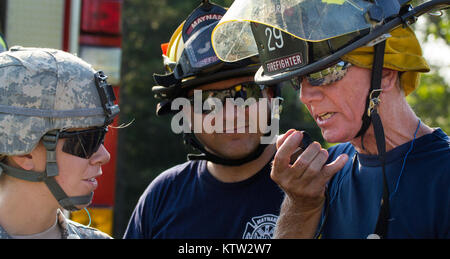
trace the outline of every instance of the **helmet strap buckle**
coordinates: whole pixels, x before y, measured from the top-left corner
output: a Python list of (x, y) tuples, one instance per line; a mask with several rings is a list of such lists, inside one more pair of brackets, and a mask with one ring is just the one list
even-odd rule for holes
[(59, 131), (57, 130), (52, 130), (54, 131), (47, 132), (43, 137), (43, 143), (46, 150), (46, 173), (47, 177), (53, 177), (58, 175), (58, 170), (56, 158), (56, 147), (59, 136)]
[(379, 97), (380, 93), (381, 95), (382, 89), (376, 89), (372, 90), (369, 96), (369, 106), (367, 110), (367, 114), (370, 118), (374, 110), (375, 109), (376, 109), (381, 102), (381, 98)]

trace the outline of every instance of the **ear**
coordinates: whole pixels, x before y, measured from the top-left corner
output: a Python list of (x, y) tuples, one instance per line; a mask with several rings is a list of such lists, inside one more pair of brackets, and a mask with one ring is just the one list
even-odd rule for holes
[(381, 86), (383, 90), (383, 92), (387, 92), (397, 88), (398, 75), (398, 71), (393, 70), (384, 68), (382, 72), (382, 79)]
[(28, 154), (24, 155), (20, 155), (10, 156), (8, 158), (13, 164), (17, 165), (21, 168), (25, 170), (30, 170), (34, 169), (35, 166), (32, 154)]

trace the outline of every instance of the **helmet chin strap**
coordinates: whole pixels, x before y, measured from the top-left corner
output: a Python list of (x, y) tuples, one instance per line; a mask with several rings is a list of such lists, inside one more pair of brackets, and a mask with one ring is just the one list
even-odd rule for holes
[(0, 162), (0, 173), (4, 173), (13, 177), (27, 181), (34, 182), (44, 182), (47, 186), (52, 194), (58, 202), (64, 209), (72, 211), (79, 210), (76, 206), (89, 204), (92, 200), (93, 196), (93, 192), (87, 195), (69, 197), (57, 182), (55, 178), (58, 174), (58, 170), (56, 160), (56, 144), (58, 139), (59, 131), (55, 130), (49, 132), (44, 135), (43, 140), (44, 147), (46, 148), (46, 169), (44, 173), (39, 173), (34, 171), (30, 171), (12, 167)]
[(188, 154), (188, 160), (206, 160), (214, 163), (223, 165), (228, 166), (239, 166), (254, 160), (258, 158), (264, 151), (268, 144), (259, 144), (257, 149), (245, 157), (238, 159), (230, 159), (221, 157), (214, 154), (206, 150), (206, 149), (195, 136), (194, 133), (187, 133), (184, 135), (186, 143), (197, 149), (203, 153), (201, 154)]
[(381, 85), (384, 56), (386, 41), (382, 41), (374, 46), (375, 50), (372, 70), (371, 85), (366, 103), (366, 109), (362, 119), (363, 120), (363, 124), (356, 137), (361, 136), (361, 143), (363, 143), (363, 138), (370, 124), (373, 124), (374, 131), (378, 154), (378, 158), (381, 162), (382, 166), (383, 190), (380, 209), (374, 232), (374, 234), (369, 235), (370, 239), (374, 237), (379, 238), (385, 238), (387, 233), (390, 214), (389, 193), (385, 168), (385, 157), (386, 149), (384, 129), (378, 112), (378, 108), (381, 101), (379, 97), (382, 91)]

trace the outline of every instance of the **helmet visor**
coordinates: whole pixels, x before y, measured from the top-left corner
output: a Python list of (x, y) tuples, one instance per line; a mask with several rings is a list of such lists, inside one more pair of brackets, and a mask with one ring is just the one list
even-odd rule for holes
[[(306, 41), (317, 42), (374, 27), (366, 17), (366, 13), (373, 3), (365, 0), (236, 0), (216, 27), (212, 36), (213, 46), (219, 58), (227, 62), (233, 62), (259, 53), (252, 34), (250, 23), (258, 23), (278, 29), (296, 38)], [(279, 34), (274, 31), (267, 30), (266, 37), (268, 48), (282, 48)]]

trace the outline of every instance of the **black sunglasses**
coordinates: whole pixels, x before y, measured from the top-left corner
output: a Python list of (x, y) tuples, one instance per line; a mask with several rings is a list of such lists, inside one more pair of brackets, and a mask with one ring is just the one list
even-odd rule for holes
[(73, 131), (69, 132), (65, 131), (59, 133), (59, 138), (65, 138), (66, 140), (63, 146), (62, 151), (66, 153), (80, 157), (85, 159), (89, 159), (100, 147), (103, 143), (107, 131), (107, 127), (100, 127), (97, 128), (79, 131)]

